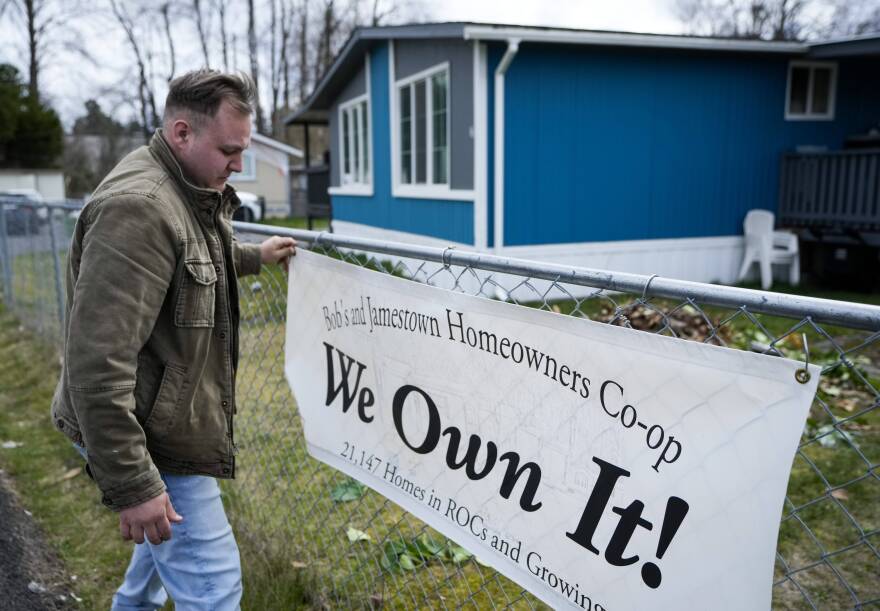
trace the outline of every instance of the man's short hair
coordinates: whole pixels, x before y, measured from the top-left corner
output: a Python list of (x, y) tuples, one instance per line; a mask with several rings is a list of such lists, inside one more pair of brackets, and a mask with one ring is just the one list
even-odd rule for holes
[(256, 97), (256, 87), (251, 77), (243, 73), (225, 73), (210, 69), (200, 69), (181, 75), (171, 81), (165, 104), (163, 121), (168, 121), (182, 111), (188, 112), (192, 123), (199, 124), (205, 119), (214, 117), (223, 101), (227, 101), (237, 110), (244, 114), (252, 114)]

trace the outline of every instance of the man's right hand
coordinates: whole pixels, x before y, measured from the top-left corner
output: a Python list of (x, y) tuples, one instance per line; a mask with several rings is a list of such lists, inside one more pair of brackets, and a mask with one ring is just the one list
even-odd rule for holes
[(172, 538), (170, 522), (180, 523), (183, 519), (174, 509), (167, 493), (163, 492), (162, 494), (138, 505), (120, 511), (120, 530), (123, 540), (133, 540), (141, 545), (145, 539), (156, 546)]

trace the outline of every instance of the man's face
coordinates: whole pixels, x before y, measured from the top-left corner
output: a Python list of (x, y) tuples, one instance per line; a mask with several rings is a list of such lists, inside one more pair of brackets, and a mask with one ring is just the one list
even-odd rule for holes
[(225, 187), (227, 180), (232, 173), (242, 171), (242, 152), (249, 146), (251, 130), (250, 116), (237, 110), (228, 102), (224, 100), (213, 118), (208, 118), (194, 131), (190, 131), (187, 138), (179, 143), (177, 150), (178, 160), (189, 177), (197, 186), (222, 191)]

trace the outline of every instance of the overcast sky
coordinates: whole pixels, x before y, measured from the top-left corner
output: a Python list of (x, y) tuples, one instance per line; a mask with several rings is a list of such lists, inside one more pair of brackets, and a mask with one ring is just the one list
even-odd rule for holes
[[(675, 0), (445, 0), (438, 2), (428, 0), (413, 0), (425, 8), (421, 11), (429, 21), (474, 21), (478, 22), (663, 33), (682, 33), (682, 27), (674, 13)], [(68, 128), (83, 111), (83, 103), (90, 98), (97, 98), (104, 109), (121, 118), (133, 117), (133, 108), (120, 103), (122, 96), (111, 93), (114, 87), (124, 88), (129, 95), (134, 90), (136, 75), (133, 58), (119, 26), (111, 17), (95, 15), (79, 20), (77, 28), (97, 61), (93, 66), (72, 53), (58, 49), (46, 63), (41, 74), (41, 88)], [(11, 28), (8, 18), (0, 26), (0, 61), (10, 61), (19, 67), (26, 79), (26, 57), (23, 32)], [(178, 72), (198, 66), (201, 58), (191, 22), (179, 24), (175, 36), (178, 58)], [(238, 55), (238, 67), (245, 68), (246, 58), (242, 49)], [(156, 91), (163, 98), (165, 92)]]

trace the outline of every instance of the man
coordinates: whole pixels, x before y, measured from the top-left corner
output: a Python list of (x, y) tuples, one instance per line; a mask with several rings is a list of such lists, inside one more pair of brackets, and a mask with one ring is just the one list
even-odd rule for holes
[(292, 238), (271, 237), (261, 244), (239, 244), (232, 235), (231, 214), (240, 203), (227, 179), (242, 168), (242, 153), (249, 145), (254, 84), (248, 77), (201, 70), (178, 77), (170, 85), (162, 126), (149, 143), (124, 158), (99, 186), (81, 212), (70, 247), (67, 270), (67, 310), (64, 365), (52, 406), (53, 423), (76, 444), (101, 492), (103, 503), (119, 513), (121, 537), (137, 542), (124, 581), (114, 597), (113, 609), (160, 608), (170, 593), (177, 609), (237, 609), (241, 595), (241, 574), (238, 550), (226, 517), (215, 478), (234, 478), (236, 450), (233, 433), (238, 340), (237, 276), (258, 273), (262, 263), (281, 263), (285, 268), (296, 247)]

